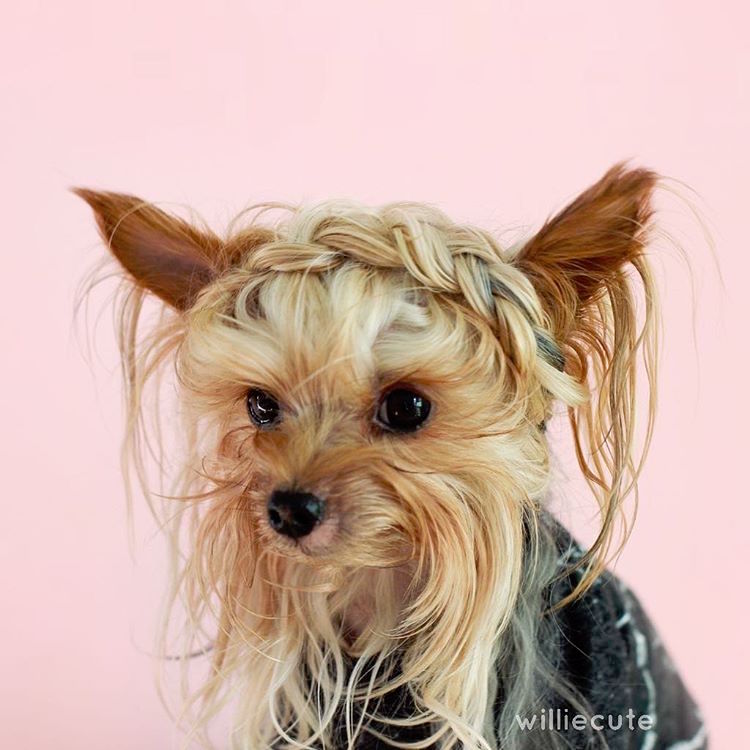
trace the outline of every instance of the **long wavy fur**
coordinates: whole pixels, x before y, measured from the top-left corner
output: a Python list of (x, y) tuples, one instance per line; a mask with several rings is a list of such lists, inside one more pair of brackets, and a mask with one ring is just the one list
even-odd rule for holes
[[(235, 748), (353, 747), (362, 732), (387, 733), (388, 725), (427, 729), (428, 738), (401, 746), (490, 749), (559, 746), (554, 733), (518, 734), (513, 717), (538, 711), (546, 694), (557, 692), (585, 713), (586, 708), (538, 645), (558, 638), (544, 593), (557, 572), (557, 548), (543, 520), (549, 477), (549, 451), (543, 427), (556, 400), (567, 405), (579, 462), (599, 504), (602, 530), (582, 561), (577, 597), (595, 580), (611, 554), (626, 495), (634, 488), (651, 431), (654, 401), (650, 402), (640, 452), (635, 424), (636, 359), (644, 357), (650, 386), (656, 374), (655, 291), (645, 256), (655, 174), (617, 166), (527, 242), (510, 251), (482, 229), (457, 224), (433, 207), (403, 202), (375, 208), (335, 200), (305, 208), (270, 204), (223, 240), (128, 196), (78, 191), (94, 208), (105, 240), (128, 272), (117, 318), (127, 397), (126, 466), (150, 500), (171, 541), (172, 583), (167, 624), (186, 614), (181, 633), (185, 672), (208, 643), (209, 672), (197, 690), (185, 679), (184, 717), (196, 733), (229, 703), (236, 713)], [(264, 523), (265, 497), (274, 486), (295, 481), (324, 491), (336, 513), (336, 535), (328, 546), (313, 550), (280, 542)], [(437, 408), (432, 424), (411, 437), (376, 436), (362, 425), (379, 391), (393, 382), (413, 382), (431, 396)], [(248, 387), (259, 385), (278, 395), (295, 419), (283, 434), (259, 433), (249, 422), (243, 406)], [(399, 687), (414, 701), (410, 719), (381, 711)], [(151, 292), (168, 304), (159, 315), (143, 316)], [(164, 382), (178, 384), (180, 423), (168, 394)], [(167, 266), (154, 261), (158, 248), (170, 258)], [(166, 623), (161, 648), (172, 649)]]

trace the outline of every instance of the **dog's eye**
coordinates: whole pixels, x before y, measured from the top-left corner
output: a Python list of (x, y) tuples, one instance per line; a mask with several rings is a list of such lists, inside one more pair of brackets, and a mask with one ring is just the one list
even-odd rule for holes
[(378, 424), (386, 429), (399, 432), (411, 432), (420, 428), (429, 416), (431, 405), (429, 400), (420, 394), (408, 388), (400, 387), (388, 391), (382, 398), (378, 405), (375, 420)]
[(261, 389), (253, 388), (248, 391), (247, 398), (247, 407), (248, 413), (253, 422), (260, 427), (268, 427), (277, 423), (280, 418), (280, 408), (278, 403), (274, 397)]

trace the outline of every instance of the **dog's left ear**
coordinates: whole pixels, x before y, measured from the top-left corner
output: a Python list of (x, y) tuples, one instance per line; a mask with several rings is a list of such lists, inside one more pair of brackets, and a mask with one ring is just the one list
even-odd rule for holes
[(555, 216), (547, 221), (542, 228), (522, 249), (516, 259), (516, 263), (532, 281), (551, 322), (552, 331), (561, 345), (567, 344), (589, 308), (620, 285), (628, 268), (633, 267), (637, 270), (641, 265), (649, 222), (652, 214), (651, 197), (659, 178), (654, 172), (644, 169), (629, 169), (622, 163), (612, 168), (596, 183)]
[[(519, 252), (513, 262), (529, 277), (541, 301), (550, 330), (563, 354), (565, 373), (587, 389), (590, 398), (568, 407), (578, 462), (599, 503), (601, 527), (597, 538), (578, 564), (586, 571), (571, 598), (586, 590), (602, 570), (615, 539), (615, 521), (622, 516), (623, 500), (634, 488), (649, 444), (653, 428), (658, 329), (655, 286), (645, 252), (652, 215), (652, 195), (659, 179), (655, 173), (644, 169), (629, 169), (619, 163), (551, 220)], [(640, 442), (635, 427), (636, 363), (642, 357), (648, 381), (648, 411)]]
[(222, 241), (210, 231), (202, 231), (181, 219), (166, 213), (134, 196), (109, 192), (101, 192), (75, 187), (73, 192), (87, 202), (94, 212), (101, 236), (119, 262), (137, 285), (153, 293), (173, 308), (183, 312), (191, 306), (200, 290), (213, 279), (219, 270)]

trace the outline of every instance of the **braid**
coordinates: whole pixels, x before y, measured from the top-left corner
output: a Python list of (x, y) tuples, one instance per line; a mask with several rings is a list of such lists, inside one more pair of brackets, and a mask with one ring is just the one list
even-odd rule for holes
[(459, 297), (474, 312), (490, 324), (508, 352), (524, 346), (518, 339), (518, 331), (525, 330), (530, 344), (547, 363), (562, 371), (564, 361), (559, 347), (545, 328), (544, 313), (528, 276), (515, 266), (490, 233), (470, 226), (455, 224), (437, 208), (415, 203), (392, 203), (375, 210), (346, 201), (328, 202), (302, 210), (294, 210), (287, 220), (279, 224), (270, 240), (258, 246), (246, 256), (244, 268), (255, 276), (276, 273), (330, 273), (343, 265), (353, 263), (381, 270), (408, 273), (419, 286), (432, 293)]

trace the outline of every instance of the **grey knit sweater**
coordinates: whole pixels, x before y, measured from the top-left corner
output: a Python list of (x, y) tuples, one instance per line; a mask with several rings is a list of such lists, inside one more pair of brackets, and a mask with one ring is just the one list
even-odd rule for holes
[[(540, 694), (539, 710), (525, 717), (518, 717), (518, 730), (522, 746), (536, 749), (550, 746), (549, 735), (557, 733), (558, 746), (579, 750), (605, 747), (609, 750), (704, 750), (708, 747), (705, 728), (698, 709), (678, 674), (653, 626), (633, 593), (613, 574), (605, 572), (583, 596), (558, 611), (556, 617), (558, 637), (553, 644), (540, 643), (540, 648), (554, 651), (551, 656), (568, 680), (589, 705), (588, 716), (581, 714), (558, 696)], [(574, 589), (577, 573), (566, 573), (574, 561), (583, 554), (582, 549), (558, 523), (551, 521), (561, 554), (557, 565), (562, 576), (548, 588), (549, 601), (558, 601)], [(386, 716), (410, 715), (414, 706), (406, 694), (395, 691), (380, 708)], [(398, 742), (413, 742), (426, 734), (422, 728), (394, 732), (393, 727), (377, 727), (378, 731)], [(390, 746), (365, 731), (357, 745), (358, 750), (384, 750)], [(498, 707), (503, 700), (499, 693)]]
[[(561, 669), (589, 703), (592, 715), (597, 716), (593, 733), (587, 734), (563, 723), (565, 706), (557, 706), (560, 713), (551, 715), (555, 728), (569, 743), (571, 748), (599, 747), (603, 738), (609, 750), (705, 750), (707, 743), (705, 727), (699, 711), (679, 675), (652, 624), (634, 594), (612, 573), (604, 572), (585, 595), (561, 610), (557, 616), (561, 631), (559, 643)], [(563, 568), (583, 554), (580, 546), (558, 525), (558, 537), (561, 548), (560, 564)], [(572, 590), (575, 572), (558, 584), (562, 596)], [(576, 713), (569, 708), (568, 718)]]

